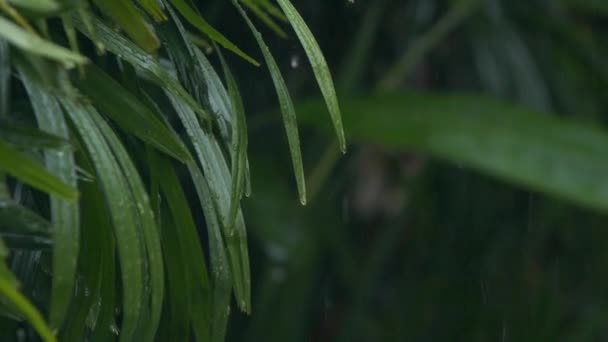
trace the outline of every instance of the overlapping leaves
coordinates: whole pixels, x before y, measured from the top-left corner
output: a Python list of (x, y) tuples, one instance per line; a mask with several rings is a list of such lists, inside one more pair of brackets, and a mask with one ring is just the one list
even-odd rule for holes
[[(11, 304), (10, 317), (28, 320), (46, 342), (54, 339), (108, 341), (116, 331), (121, 341), (141, 340), (150, 341), (160, 337), (188, 339), (192, 333), (198, 341), (223, 341), (232, 294), (240, 310), (251, 312), (251, 291), (245, 222), (239, 203), (250, 187), (245, 108), (228, 65), (222, 58), (227, 89), (207, 57), (191, 41), (199, 34), (255, 65), (260, 64), (209, 24), (187, 1), (69, 1), (49, 0), (43, 1), (11, 0), (0, 5), (0, 59), (2, 115), (9, 113), (10, 80), (15, 76), (24, 85), (28, 95), (29, 113), (42, 131), (27, 128), (0, 131), (0, 184), (2, 188), (2, 215), (20, 219), (5, 234), (17, 232), (28, 248), (33, 265), (40, 262), (40, 239), (51, 239), (52, 293), (43, 303), (49, 325), (29, 302), (8, 269), (0, 262), (0, 295)], [(278, 23), (291, 21), (314, 62), (319, 60), (318, 46), (311, 45), (311, 34), (291, 6), (287, 17), (270, 1), (248, 0), (244, 5), (282, 37), (286, 35)], [(282, 105), (301, 198), (306, 201), (294, 108)], [(326, 64), (314, 63), (314, 68), (329, 105), (334, 123), (339, 112)], [(259, 40), (282, 104), (290, 99), (282, 79), (268, 48)], [(199, 234), (191, 210), (204, 211), (209, 243), (209, 274)], [(28, 194), (50, 204), (50, 213), (37, 213), (35, 205), (12, 198), (11, 189), (24, 187)], [(201, 204), (191, 209), (182, 186), (193, 183)], [(97, 53), (107, 53), (101, 57), (86, 51), (83, 36), (94, 43)], [(162, 44), (171, 60), (159, 60), (157, 53)], [(64, 35), (71, 48), (62, 47), (62, 41), (49, 38)], [(12, 116), (2, 122), (5, 127), (17, 127)], [(45, 19), (59, 17), (63, 25), (56, 27)], [(181, 23), (182, 18), (197, 31), (189, 32)], [(78, 65), (78, 73), (67, 70)], [(187, 178), (177, 176), (185, 170)], [(190, 299), (184, 301), (184, 289)]]

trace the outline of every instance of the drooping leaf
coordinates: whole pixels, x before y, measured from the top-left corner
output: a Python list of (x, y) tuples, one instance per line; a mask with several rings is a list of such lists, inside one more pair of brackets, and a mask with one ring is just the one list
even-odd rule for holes
[(317, 42), (310, 30), (298, 12), (289, 0), (277, 0), (280, 6), (287, 17), (298, 37), (307, 55), (320, 88), (327, 105), (338, 139), (339, 144), (342, 151), (346, 152), (346, 142), (341, 117), (341, 113), (334, 86), (332, 77), (328, 66)]
[(287, 38), (286, 32), (274, 21), (272, 17), (268, 14), (261, 8), (260, 8), (259, 4), (254, 1), (250, 0), (242, 0), (242, 3), (250, 10), (267, 26), (276, 33), (279, 37), (283, 38)]
[(247, 172), (247, 130), (244, 105), (235, 79), (231, 71), (221, 53), (219, 54), (222, 65), (231, 100), (234, 116), (232, 119), (231, 168), (232, 179), (231, 188), (229, 219), (229, 226), (233, 226), (236, 220), (241, 199), (244, 193), (245, 183)]
[(80, 55), (46, 40), (45, 40), (34, 34), (25, 30), (3, 17), (0, 17), (0, 37), (7, 40), (11, 44), (27, 52), (52, 59), (62, 63), (67, 66), (71, 67), (77, 64), (83, 64), (87, 62), (86, 58)]
[(225, 37), (208, 23), (189, 6), (185, 0), (168, 0), (179, 12), (187, 21), (211, 39), (215, 41), (222, 46), (238, 55), (250, 63), (259, 67), (259, 63), (245, 53)]
[(106, 114), (128, 133), (132, 134), (149, 143), (161, 151), (183, 162), (189, 158), (189, 153), (183, 145), (177, 138), (137, 97), (100, 69), (92, 65), (87, 70), (85, 79), (75, 80), (76, 84), (80, 90), (90, 98), (98, 108)]
[(125, 148), (109, 126), (98, 113), (92, 111), (91, 115), (96, 125), (105, 138), (123, 172), (129, 188), (122, 190), (130, 192), (130, 198), (136, 210), (136, 221), (138, 225), (139, 234), (143, 239), (143, 245), (147, 262), (145, 270), (144, 279), (147, 283), (144, 285), (145, 295), (149, 297), (144, 299), (144, 305), (142, 314), (145, 319), (140, 320), (138, 329), (141, 333), (142, 339), (146, 341), (153, 341), (160, 319), (164, 293), (164, 270), (160, 239), (160, 231), (156, 224), (146, 191), (138, 172), (130, 158)]
[[(79, 250), (80, 231), (78, 206), (77, 202), (69, 202), (53, 196), (51, 200), (51, 216), (53, 227), (53, 280), (51, 294), (51, 303), (49, 315), (50, 324), (55, 328), (60, 328), (64, 321), (75, 285), (76, 270)], [(57, 101), (48, 94), (28, 71), (26, 67), (20, 67), (21, 76), (31, 101), (39, 127), (50, 134), (54, 134), (65, 140), (69, 140), (69, 132), (61, 109)], [(64, 146), (55, 151), (45, 151), (45, 161), (48, 169), (72, 187), (77, 188), (76, 167), (73, 152), (69, 146)]]
[(190, 301), (189, 318), (195, 335), (198, 341), (206, 341), (210, 331), (209, 320), (212, 297), (203, 251), (200, 244), (201, 239), (198, 235), (194, 220), (180, 182), (168, 159), (154, 153), (151, 159), (151, 166), (157, 175), (161, 190), (166, 199), (174, 225), (173, 231), (166, 233), (176, 235), (180, 253), (186, 266), (187, 282), (184, 288), (179, 289), (180, 297), (186, 293)]
[(179, 78), (186, 88), (197, 100), (208, 108), (215, 120), (224, 143), (228, 146), (231, 134), (230, 129), (232, 118), (232, 109), (229, 96), (221, 80), (205, 55), (195, 46), (191, 40), (191, 36), (183, 26), (179, 17), (175, 11), (168, 7), (168, 11), (172, 19), (172, 24), (165, 24), (159, 31), (162, 37), (163, 42), (167, 47), (170, 52), (171, 59), (173, 60)]
[(258, 30), (255, 27), (241, 6), (235, 1), (235, 5), (250, 28), (262, 52), (267, 65), (278, 97), (291, 155), (294, 172), (299, 194), (300, 201), (304, 206), (306, 203), (306, 193), (305, 178), (302, 159), (299, 135), (295, 110), (285, 82), (278, 66), (271, 53)]
[[(230, 267), (229, 259), (224, 248), (224, 239), (222, 236), (222, 227), (212, 200), (210, 191), (201, 171), (195, 163), (189, 162), (188, 168), (196, 189), (198, 197), (205, 215), (205, 219), (208, 233), (210, 253), (210, 270), (212, 277), (212, 301), (210, 342), (220, 342), (224, 341), (226, 332), (227, 324), (230, 312), (230, 298), (233, 280), (231, 275), (236, 271)], [(197, 335), (199, 342), (203, 340)]]
[[(211, 121), (210, 116), (175, 79), (169, 72), (165, 69), (149, 54), (144, 51), (124, 37), (114, 31), (97, 18), (92, 18), (92, 22), (98, 39), (107, 49), (132, 65), (159, 86), (171, 92), (184, 101), (207, 123)], [(91, 34), (82, 20), (79, 16), (73, 16), (74, 22), (79, 31), (91, 38)]]
[[(345, 126), (352, 139), (380, 144), (390, 149), (426, 153), (461, 166), (465, 166), (527, 188), (563, 198), (583, 206), (604, 212), (608, 210), (608, 183), (603, 182), (602, 175), (608, 172), (608, 164), (603, 154), (608, 145), (608, 133), (597, 127), (538, 113), (531, 110), (481, 96), (401, 93), (388, 95), (376, 95), (345, 101)], [(318, 101), (303, 104), (299, 107), (304, 122), (325, 127), (315, 114), (322, 104)]]
[(227, 222), (230, 206), (230, 172), (217, 141), (211, 136), (204, 132), (198, 123), (192, 109), (171, 94), (166, 92), (191, 139), (197, 156), (204, 173), (206, 183), (209, 188), (214, 207), (217, 212), (224, 237), (226, 241), (227, 255), (231, 266), (233, 285), (238, 306), (245, 312), (250, 312), (250, 287), (249, 260), (247, 248), (246, 230), (242, 215), (239, 211), (234, 228), (230, 227)]
[(147, 260), (141, 234), (138, 228), (138, 214), (135, 202), (129, 194), (129, 185), (123, 172), (104, 136), (93, 120), (92, 116), (97, 114), (94, 108), (72, 99), (73, 96), (66, 96), (61, 98), (61, 102), (79, 134), (94, 165), (97, 177), (105, 195), (105, 199), (109, 209), (114, 228), (121, 269), (122, 286), (123, 290), (122, 311), (121, 341), (130, 341), (134, 335), (140, 318), (142, 314), (145, 297), (144, 288), (144, 266)]

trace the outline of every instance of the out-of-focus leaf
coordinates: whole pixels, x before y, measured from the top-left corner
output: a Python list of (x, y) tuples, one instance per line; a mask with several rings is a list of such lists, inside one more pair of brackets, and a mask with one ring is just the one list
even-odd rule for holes
[[(95, 28), (96, 35), (98, 39), (107, 49), (132, 65), (139, 71), (143, 73), (159, 86), (167, 90), (187, 103), (194, 111), (200, 115), (203, 120), (210, 122), (211, 120), (210, 116), (182, 86), (176, 81), (174, 77), (155, 60), (152, 56), (141, 49), (124, 37), (114, 31), (97, 18), (92, 18), (92, 23)], [(91, 38), (91, 34), (82, 20), (78, 15), (73, 17), (76, 27), (84, 34)]]
[(346, 143), (339, 104), (337, 98), (330, 70), (317, 42), (312, 33), (296, 9), (289, 0), (277, 0), (281, 8), (289, 20), (301, 43), (307, 55), (320, 88), (327, 105), (338, 139), (339, 144), (342, 151), (346, 152)]
[(53, 0), (8, 0), (8, 3), (17, 7), (35, 12), (42, 13), (52, 13), (60, 9), (59, 3)]
[(167, 20), (167, 18), (161, 6), (160, 6), (158, 1), (154, 0), (138, 0), (138, 2), (143, 9), (154, 18), (154, 20), (158, 21), (162, 21)]
[(83, 64), (87, 62), (86, 58), (69, 50), (43, 39), (36, 35), (21, 28), (4, 17), (0, 17), (0, 37), (4, 38), (11, 44), (27, 52), (56, 60), (69, 67), (79, 64)]
[(158, 49), (160, 45), (152, 27), (148, 24), (132, 2), (123, 0), (92, 0), (93, 3), (104, 13), (114, 20), (136, 44), (148, 52), (152, 52)]
[(11, 78), (10, 52), (9, 45), (5, 39), (0, 39), (0, 117), (8, 115), (9, 106), (10, 92), (10, 76)]
[(240, 49), (209, 24), (188, 5), (185, 0), (168, 0), (179, 12), (187, 21), (211, 39), (230, 51), (238, 55), (250, 63), (256, 66), (260, 66), (258, 62), (249, 56)]
[[(62, 326), (70, 303), (75, 285), (76, 270), (79, 251), (80, 230), (78, 205), (53, 196), (51, 200), (51, 218), (53, 226), (53, 280), (51, 294), (51, 305), (49, 315), (49, 320), (52, 327), (57, 329)], [(68, 128), (61, 109), (56, 100), (36, 82), (32, 72), (28, 73), (28, 69), (24, 67), (19, 67), (23, 81), (30, 98), (39, 127), (50, 134), (54, 134), (68, 141), (69, 137)], [(45, 151), (45, 161), (48, 169), (72, 187), (77, 187), (76, 166), (73, 152), (67, 145), (55, 151)]]
[(93, 115), (98, 115), (93, 107), (74, 100), (69, 96), (61, 97), (61, 102), (78, 132), (84, 144), (93, 163), (110, 212), (117, 244), (121, 269), (123, 295), (121, 336), (121, 341), (129, 341), (133, 338), (142, 315), (144, 300), (146, 300), (144, 285), (144, 270), (147, 260), (142, 242), (143, 238), (138, 228), (139, 216), (137, 205), (130, 194), (130, 188), (122, 169), (102, 133), (93, 119)]
[(295, 110), (285, 82), (278, 66), (262, 37), (238, 2), (233, 2), (250, 28), (262, 52), (267, 65), (278, 97), (291, 155), (300, 201), (303, 205), (307, 204), (305, 178), (302, 159), (299, 135)]
[(580, 10), (584, 10), (597, 15), (608, 16), (608, 3), (602, 0), (568, 0), (564, 2), (570, 6), (576, 9)]
[(39, 163), (27, 156), (23, 154), (10, 144), (0, 140), (0, 170), (4, 171), (16, 178), (38, 189), (68, 200), (75, 200), (77, 196), (76, 190), (66, 184), (56, 176), (50, 173)]
[[(601, 181), (608, 170), (608, 163), (603, 155), (608, 145), (608, 133), (597, 127), (538, 113), (524, 108), (481, 96), (400, 93), (389, 95), (376, 95), (345, 101), (345, 125), (352, 138), (383, 145), (390, 149), (418, 151), (501, 178), (512, 183), (566, 199), (583, 206), (604, 212), (608, 211), (608, 183)], [(310, 101), (299, 106), (304, 122), (326, 127), (315, 115), (322, 104), (318, 101)]]
[(96, 106), (106, 114), (128, 133), (135, 135), (165, 153), (183, 162), (189, 158), (188, 151), (172, 132), (138, 98), (100, 69), (91, 65), (87, 70), (85, 79), (75, 80), (79, 89), (92, 99)]

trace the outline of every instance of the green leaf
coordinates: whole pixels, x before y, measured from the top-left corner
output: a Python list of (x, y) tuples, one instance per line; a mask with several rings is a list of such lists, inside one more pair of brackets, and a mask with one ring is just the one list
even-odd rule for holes
[[(211, 117), (179, 83), (176, 79), (155, 60), (152, 56), (141, 49), (130, 41), (114, 31), (97, 18), (91, 16), (97, 39), (100, 42), (110, 51), (129, 63), (159, 86), (167, 90), (188, 104), (197, 113), (201, 116), (202, 120), (210, 123)], [(90, 38), (93, 38), (91, 34), (80, 16), (73, 16), (75, 26), (85, 35)]]
[(132, 2), (125, 0), (92, 0), (93, 3), (105, 14), (112, 18), (117, 25), (121, 27), (132, 40), (143, 49), (149, 52), (155, 51), (161, 46), (155, 34), (153, 28), (148, 24)]
[(162, 192), (166, 199), (174, 225), (172, 232), (163, 232), (163, 234), (175, 234), (179, 248), (177, 253), (182, 253), (183, 265), (186, 265), (187, 283), (184, 288), (179, 289), (179, 296), (189, 298), (190, 304), (189, 313), (193, 331), (198, 341), (206, 341), (209, 333), (209, 324), (211, 292), (203, 251), (199, 241), (201, 241), (196, 228), (188, 202), (178, 178), (168, 159), (153, 153), (150, 164), (158, 179)]
[(66, 184), (56, 176), (52, 174), (36, 161), (18, 151), (15, 147), (1, 140), (0, 141), (0, 170), (4, 171), (16, 178), (40, 190), (60, 197), (69, 200), (75, 200), (77, 196), (76, 190)]
[(238, 305), (245, 313), (250, 311), (250, 278), (246, 231), (242, 215), (240, 210), (234, 227), (230, 227), (227, 221), (230, 207), (230, 196), (229, 192), (230, 180), (230, 172), (216, 139), (204, 132), (196, 120), (194, 113), (191, 108), (170, 93), (166, 92), (187, 132), (190, 137), (199, 161), (202, 166), (206, 181), (214, 207), (217, 211), (227, 247), (227, 254), (231, 267), (234, 290)]
[[(608, 212), (608, 183), (603, 181), (608, 170), (608, 163), (604, 154), (608, 144), (608, 133), (598, 127), (535, 112), (528, 109), (481, 96), (401, 93), (386, 95), (376, 95), (345, 101), (345, 126), (353, 139), (379, 144), (394, 150), (425, 153), (461, 166), (465, 166), (527, 188), (565, 199), (589, 208), (604, 212)], [(322, 105), (318, 100), (299, 105), (304, 122), (328, 128), (315, 115)]]
[(143, 331), (141, 336), (144, 341), (153, 341), (161, 316), (164, 292), (164, 270), (160, 239), (160, 232), (153, 215), (148, 196), (142, 181), (135, 167), (123, 145), (108, 125), (97, 112), (91, 112), (92, 119), (107, 141), (123, 172), (129, 188), (124, 190), (130, 191), (130, 198), (136, 210), (136, 220), (139, 230), (139, 235), (143, 237), (143, 243), (147, 261), (146, 273), (144, 275), (144, 289), (147, 296), (142, 313), (146, 319), (142, 319), (139, 323), (139, 329)]
[(238, 55), (250, 63), (259, 67), (259, 63), (245, 53), (215, 29), (199, 15), (183, 0), (168, 0), (180, 13), (187, 21), (211, 39), (230, 51)]
[(162, 8), (156, 0), (138, 0), (138, 2), (143, 9), (150, 15), (154, 18), (155, 21), (162, 21), (167, 20), (167, 18)]
[(240, 201), (244, 192), (247, 169), (247, 131), (245, 113), (243, 102), (235, 79), (231, 71), (221, 53), (219, 54), (229, 92), (234, 115), (232, 119), (231, 168), (231, 173), (232, 177), (230, 203), (229, 220), (229, 226), (233, 227), (235, 223), (240, 205)]
[[(60, 328), (64, 321), (75, 285), (75, 280), (79, 248), (79, 240), (80, 232), (78, 203), (72, 203), (56, 197), (51, 197), (51, 216), (53, 227), (53, 280), (51, 292), (51, 303), (49, 315), (49, 320), (52, 327)], [(67, 141), (70, 137), (63, 113), (57, 101), (53, 98), (35, 81), (33, 76), (29, 75), (26, 68), (19, 68), (21, 73), (24, 84), (30, 98), (39, 127), (47, 132), (58, 136)], [(45, 151), (45, 160), (48, 170), (55, 174), (72, 187), (77, 188), (76, 166), (73, 153), (67, 145), (55, 151)]]
[(86, 148), (96, 170), (97, 178), (105, 196), (105, 200), (109, 208), (114, 229), (122, 274), (123, 303), (122, 312), (121, 341), (131, 341), (134, 335), (143, 309), (143, 303), (145, 298), (144, 287), (144, 266), (147, 261), (144, 247), (141, 242), (143, 238), (138, 228), (139, 216), (136, 205), (129, 191), (130, 187), (125, 175), (112, 150), (93, 118), (98, 115), (95, 109), (89, 105), (73, 100), (74, 95), (60, 97), (61, 102), (78, 132)]
[(235, 1), (234, 3), (237, 8), (250, 28), (262, 52), (270, 73), (278, 97), (291, 155), (294, 172), (299, 194), (300, 201), (304, 206), (307, 200), (306, 195), (305, 177), (304, 172), (301, 151), (297, 122), (295, 110), (288, 90), (279, 68), (271, 53), (258, 30), (255, 27), (241, 6)]
[(192, 43), (190, 34), (185, 30), (177, 13), (168, 6), (168, 11), (172, 19), (172, 24), (167, 23), (158, 29), (164, 44), (168, 47), (170, 55), (176, 67), (178, 78), (184, 83), (186, 88), (197, 100), (208, 108), (213, 116), (218, 127), (223, 140), (227, 145), (230, 140), (230, 129), (232, 117), (232, 109), (230, 105), (230, 99), (219, 77), (210, 62), (200, 50)]
[(92, 100), (96, 107), (106, 114), (128, 133), (132, 134), (149, 143), (161, 151), (183, 162), (188, 161), (189, 153), (179, 139), (156, 117), (154, 113), (133, 94), (99, 68), (92, 65), (87, 69), (86, 78), (74, 81), (78, 88)]
[(278, 8), (272, 3), (268, 0), (252, 0), (257, 4), (262, 7), (269, 13), (277, 19), (282, 21), (286, 23), (290, 22), (289, 21), (282, 11)]
[(53, 13), (60, 9), (60, 4), (53, 0), (8, 0), (8, 3), (17, 7), (35, 12), (42, 13)]
[(4, 38), (11, 44), (29, 53), (49, 58), (60, 62), (69, 67), (71, 67), (77, 64), (83, 64), (87, 62), (86, 58), (69, 50), (43, 39), (36, 35), (21, 28), (4, 17), (0, 17), (0, 37)]
[(341, 150), (346, 152), (346, 143), (339, 104), (337, 98), (331, 74), (327, 64), (318, 44), (310, 30), (298, 12), (289, 0), (277, 0), (280, 6), (289, 20), (307, 55), (320, 88), (328, 108), (337, 135)]
[(277, 24), (275, 22), (272, 17), (270, 17), (267, 13), (263, 11), (255, 1), (249, 0), (242, 0), (242, 3), (250, 10), (267, 26), (276, 33), (279, 37), (283, 38), (287, 38), (287, 35), (283, 29)]
[(34, 149), (32, 148), (51, 149), (59, 149), (64, 150), (70, 148), (70, 143), (66, 138), (41, 130), (39, 130), (28, 125), (7, 120), (0, 118), (0, 137), (21, 148)]
[[(210, 269), (213, 281), (212, 286), (212, 306), (211, 329), (211, 342), (221, 342), (225, 340), (226, 331), (230, 309), (230, 298), (233, 280), (231, 275), (235, 270), (231, 269), (229, 261), (224, 248), (224, 239), (221, 232), (222, 230), (216, 209), (213, 204), (210, 190), (199, 168), (194, 162), (189, 162), (188, 168), (193, 181), (203, 210), (208, 232), (211, 265)], [(199, 342), (202, 341), (201, 337), (197, 336)]]

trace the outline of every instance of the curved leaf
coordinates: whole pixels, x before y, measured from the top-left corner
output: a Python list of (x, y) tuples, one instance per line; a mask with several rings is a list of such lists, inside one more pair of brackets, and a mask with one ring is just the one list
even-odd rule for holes
[[(56, 328), (62, 327), (74, 290), (80, 238), (79, 214), (78, 203), (70, 203), (58, 198), (51, 197), (51, 215), (53, 226), (53, 280), (51, 294), (51, 305), (49, 315), (50, 324)], [(65, 140), (69, 140), (69, 132), (61, 109), (57, 101), (41, 88), (39, 84), (27, 73), (26, 68), (20, 68), (23, 81), (30, 98), (39, 127), (47, 132), (57, 135)], [(77, 187), (76, 172), (76, 165), (73, 152), (67, 146), (55, 151), (45, 151), (46, 164), (49, 170), (60, 177), (64, 181), (73, 187)]]
[(183, 162), (189, 159), (189, 153), (178, 138), (155, 116), (147, 106), (115, 80), (98, 68), (92, 65), (87, 69), (86, 78), (77, 80), (76, 83), (81, 91), (91, 98), (95, 105), (106, 114), (128, 133), (132, 134), (149, 143), (161, 151)]
[(326, 61), (315, 38), (302, 18), (295, 8), (289, 0), (277, 0), (297, 35), (307, 55), (320, 88), (328, 108), (338, 139), (339, 144), (342, 151), (346, 152), (346, 141), (341, 117), (341, 113), (334, 86), (332, 77)]
[(220, 45), (238, 55), (250, 63), (256, 66), (260, 65), (257, 61), (250, 57), (215, 29), (199, 15), (183, 0), (168, 0), (180, 13), (187, 21)]
[(278, 66), (259, 32), (255, 27), (241, 6), (235, 1), (235, 5), (250, 28), (262, 52), (267, 65), (278, 97), (291, 155), (300, 201), (304, 206), (307, 201), (305, 179), (298, 128), (295, 110), (285, 82)]
[(94, 108), (73, 100), (71, 96), (65, 96), (60, 99), (84, 143), (96, 170), (97, 177), (105, 195), (114, 228), (122, 274), (123, 302), (121, 336), (121, 341), (130, 341), (134, 335), (143, 310), (142, 305), (145, 298), (144, 293), (144, 267), (147, 259), (138, 227), (138, 214), (135, 202), (129, 194), (129, 184), (117, 160), (105, 139), (104, 135), (97, 126), (92, 117), (97, 114)]

